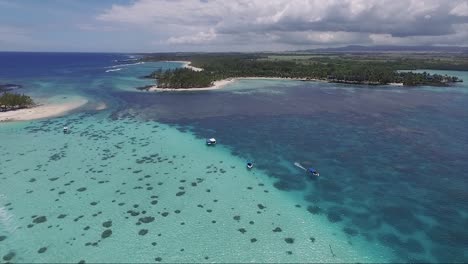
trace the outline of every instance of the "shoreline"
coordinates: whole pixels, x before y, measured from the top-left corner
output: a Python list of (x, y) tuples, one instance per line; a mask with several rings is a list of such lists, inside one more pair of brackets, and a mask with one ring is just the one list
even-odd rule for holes
[(233, 78), (229, 79), (226, 79), (213, 82), (213, 85), (208, 87), (190, 88), (160, 88), (155, 85), (147, 89), (147, 91), (151, 92), (158, 91), (196, 91), (215, 90), (220, 89), (227, 85), (235, 82), (237, 78)]
[[(159, 92), (168, 91), (200, 91), (215, 90), (220, 89), (227, 85), (239, 80), (284, 80), (297, 81), (314, 82), (335, 83), (329, 81), (318, 79), (293, 78), (272, 77), (238, 77), (234, 78), (231, 78), (215, 81), (212, 86), (207, 87), (189, 88), (160, 88), (155, 85), (150, 87), (145, 91), (155, 92), (155, 91)], [(403, 86), (403, 83), (391, 83), (381, 86)]]
[(158, 87), (155, 85), (151, 87), (146, 90), (151, 92), (156, 91), (196, 91), (215, 90), (220, 89), (229, 84), (231, 84), (238, 80), (249, 80), (247, 79), (256, 80), (281, 80), (304, 81), (320, 81), (322, 80), (309, 79), (309, 80), (302, 78), (291, 78), (271, 77), (234, 77), (236, 78), (231, 78), (215, 81), (214, 81), (212, 86), (207, 87), (191, 88), (162, 88)]
[(202, 71), (204, 70), (201, 68), (195, 67), (190, 65), (191, 63), (191, 61), (164, 61), (167, 62), (171, 62), (180, 63), (184, 64), (181, 66), (184, 68), (190, 69), (197, 72)]
[[(140, 89), (152, 92), (157, 91), (196, 91), (215, 90), (220, 89), (227, 85), (232, 83), (238, 80), (248, 79), (257, 80), (283, 80), (304, 81), (308, 81), (330, 83), (343, 83), (341, 82), (331, 81), (327, 80), (312, 78), (314, 79), (300, 78), (294, 78), (272, 77), (235, 77), (233, 78), (229, 78), (221, 80), (214, 81), (212, 86), (207, 87), (185, 88), (161, 88), (156, 86), (158, 85), (150, 86), (145, 89)], [(198, 67), (190, 66), (191, 61), (164, 61), (167, 62), (183, 63), (182, 67), (190, 69), (194, 71), (203, 71), (203, 69)], [(400, 86), (404, 86), (403, 83), (390, 83), (386, 84), (377, 84), (377, 85)], [(362, 85), (370, 85), (372, 84), (367, 84), (363, 83)], [(346, 82), (342, 84), (347, 84)], [(350, 84), (355, 84), (354, 82)]]
[(0, 123), (3, 122), (26, 121), (47, 118), (61, 116), (66, 114), (71, 111), (81, 107), (89, 102), (83, 98), (69, 102), (65, 103), (42, 104), (29, 108), (16, 110), (5, 112), (0, 112)]

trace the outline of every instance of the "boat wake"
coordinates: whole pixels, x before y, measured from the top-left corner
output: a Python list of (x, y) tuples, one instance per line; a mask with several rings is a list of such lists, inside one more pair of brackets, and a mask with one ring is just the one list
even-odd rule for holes
[(120, 68), (116, 68), (118, 69), (110, 69), (105, 71), (106, 73), (109, 72), (113, 72), (123, 70)]
[(306, 171), (306, 167), (305, 169), (300, 163), (296, 162), (294, 162), (294, 165), (299, 168), (304, 169), (302, 170)]

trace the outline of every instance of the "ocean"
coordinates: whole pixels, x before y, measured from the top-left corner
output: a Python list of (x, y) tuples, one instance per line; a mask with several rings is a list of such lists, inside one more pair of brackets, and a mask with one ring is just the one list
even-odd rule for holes
[[(468, 262), (468, 256), (468, 150), (468, 72), (437, 72), (461, 77), (466, 82), (450, 87), (421, 87), (363, 86), (282, 80), (239, 80), (219, 90), (191, 92), (142, 92), (135, 88), (151, 84), (151, 80), (141, 78), (154, 70), (180, 68), (180, 63), (137, 63), (138, 55), (85, 53), (0, 53), (0, 83), (21, 84), (19, 92), (31, 95), (42, 102), (61, 102), (85, 97), (90, 103), (66, 116), (41, 120), (0, 124), (0, 259), (6, 262), (228, 262), (232, 263), (247, 262), (404, 262)], [(315, 167), (320, 173), (318, 179), (310, 178), (295, 162), (306, 168)], [(205, 140), (214, 136), (219, 143), (215, 146), (206, 146)], [(62, 134), (63, 126), (70, 126), (70, 134)], [(245, 168), (248, 161), (255, 163), (252, 171)], [(97, 105), (108, 106), (105, 110), (96, 110)]]

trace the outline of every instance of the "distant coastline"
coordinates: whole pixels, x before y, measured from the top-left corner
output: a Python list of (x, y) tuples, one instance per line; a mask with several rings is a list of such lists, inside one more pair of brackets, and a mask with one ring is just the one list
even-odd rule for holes
[[(281, 80), (304, 81), (318, 82), (335, 83), (349, 84), (372, 85), (377, 85), (400, 86), (404, 86), (404, 83), (393, 83), (383, 84), (368, 82), (343, 81), (341, 80), (332, 80), (312, 78), (298, 78), (276, 77), (268, 77), (252, 76), (250, 77), (236, 77), (213, 81), (212, 85), (204, 87), (189, 87), (185, 88), (163, 87), (159, 87), (156, 85), (149, 85), (142, 87), (137, 88), (138, 90), (151, 91), (149, 92), (160, 91), (200, 91), (215, 90), (220, 89), (228, 85), (233, 83), (238, 80)], [(169, 62), (183, 63), (182, 67), (198, 72), (203, 70), (202, 68), (191, 66), (191, 61), (164, 61)]]
[(365, 56), (351, 59), (347, 57), (324, 57), (284, 55), (278, 54), (274, 55), (254, 54), (196, 54), (189, 56), (182, 56), (175, 54), (161, 55), (155, 54), (141, 59), (145, 61), (161, 61), (182, 63), (182, 68), (166, 70), (156, 70), (144, 78), (155, 79), (157, 84), (136, 88), (140, 90), (153, 91), (197, 91), (218, 89), (238, 79), (274, 79), (312, 81), (356, 85), (379, 86), (383, 85), (413, 87), (418, 86), (449, 86), (462, 80), (455, 76), (414, 72), (410, 69), (424, 68), (430, 64), (434, 69), (439, 65), (432, 60), (415, 60), (397, 59)]
[(183, 68), (186, 68), (192, 70), (196, 72), (203, 71), (203, 69), (201, 68), (196, 67), (192, 66), (191, 65), (192, 62), (190, 61), (164, 61), (167, 62), (181, 63)]

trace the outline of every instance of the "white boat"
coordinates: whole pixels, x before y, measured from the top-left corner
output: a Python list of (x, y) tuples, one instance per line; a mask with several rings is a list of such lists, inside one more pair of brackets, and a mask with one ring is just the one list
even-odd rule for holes
[(211, 139), (207, 139), (206, 142), (207, 145), (215, 145), (216, 143), (216, 139), (214, 138), (209, 138)]
[(63, 133), (68, 133), (69, 131), (69, 129), (66, 125), (63, 129)]
[(247, 168), (250, 169), (254, 168), (253, 167), (253, 163), (252, 162), (248, 162), (247, 164)]

